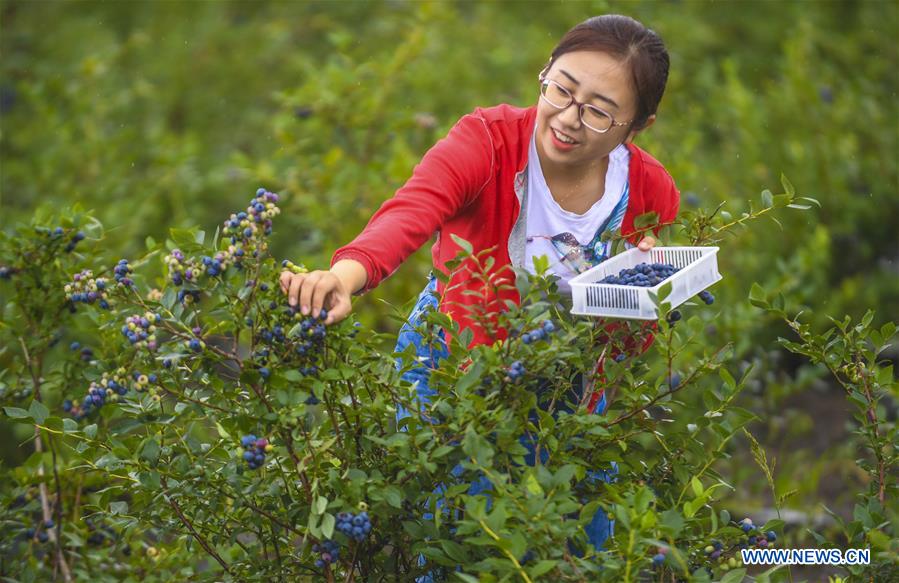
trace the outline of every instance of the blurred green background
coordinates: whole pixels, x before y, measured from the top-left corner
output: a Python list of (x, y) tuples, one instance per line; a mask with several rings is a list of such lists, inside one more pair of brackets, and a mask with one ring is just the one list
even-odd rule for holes
[[(775, 347), (776, 337), (789, 334), (746, 301), (752, 282), (785, 294), (789, 304), (823, 327), (829, 318), (876, 309), (875, 324), (899, 315), (899, 98), (898, 4), (894, 2), (481, 2), (42, 2), (2, 0), (0, 8), (0, 214), (4, 231), (42, 206), (64, 207), (80, 202), (105, 224), (103, 247), (111, 259), (140, 256), (148, 236), (163, 240), (171, 227), (199, 226), (211, 232), (261, 186), (284, 195), (273, 242), (277, 256), (325, 269), (333, 250), (353, 239), (376, 209), (407, 179), (421, 155), (467, 111), (504, 102), (526, 107), (537, 102), (537, 74), (564, 31), (591, 15), (613, 12), (631, 15), (662, 34), (671, 56), (671, 74), (657, 123), (637, 140), (666, 166), (682, 191), (682, 212), (724, 205), (735, 216), (758, 205), (762, 189), (780, 192), (780, 175), (786, 175), (800, 194), (820, 200), (822, 209), (778, 213), (779, 222), (759, 221), (724, 242), (719, 257), (724, 280), (714, 290), (719, 302), (697, 316), (707, 319), (711, 336), (736, 342), (735, 372), (753, 366), (752, 392), (742, 402), (761, 417), (752, 430), (777, 461), (778, 491), (798, 490), (790, 502), (799, 523), (827, 519), (820, 503), (845, 513), (863, 482), (853, 460), (858, 455), (844, 397), (814, 368)], [(387, 333), (399, 327), (389, 315), (419, 293), (430, 266), (429, 244), (412, 257), (389, 281), (354, 304), (362, 321)], [(738, 444), (732, 466), (719, 468), (737, 486), (729, 503), (747, 512), (770, 506), (764, 480)], [(895, 420), (895, 404), (888, 402), (883, 413)]]

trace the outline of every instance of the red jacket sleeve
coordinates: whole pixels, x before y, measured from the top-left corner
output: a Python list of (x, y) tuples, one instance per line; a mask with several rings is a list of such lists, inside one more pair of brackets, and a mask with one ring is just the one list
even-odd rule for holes
[(495, 160), (491, 137), (485, 119), (470, 114), (461, 118), (444, 138), (434, 145), (415, 168), (411, 177), (372, 217), (362, 232), (349, 244), (336, 250), (332, 257), (331, 265), (342, 259), (352, 259), (360, 262), (366, 269), (368, 280), (360, 294), (371, 290), (392, 274), (409, 256), (417, 250), (450, 218), (478, 197), (492, 177)]

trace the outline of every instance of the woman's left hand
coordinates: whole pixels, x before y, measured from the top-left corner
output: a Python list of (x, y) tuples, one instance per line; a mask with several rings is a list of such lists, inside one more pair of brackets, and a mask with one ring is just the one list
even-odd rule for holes
[(651, 250), (656, 244), (656, 240), (652, 237), (646, 236), (639, 242), (638, 247), (641, 251), (647, 252)]

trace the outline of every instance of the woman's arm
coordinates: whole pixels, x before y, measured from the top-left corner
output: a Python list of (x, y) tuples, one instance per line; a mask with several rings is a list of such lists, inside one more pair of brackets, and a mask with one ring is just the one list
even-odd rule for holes
[(447, 136), (429, 150), (404, 186), (376, 212), (362, 232), (351, 243), (334, 252), (330, 271), (315, 271), (304, 274), (282, 273), (280, 280), (282, 291), (287, 294), (290, 305), (299, 305), (304, 314), (318, 314), (325, 305), (329, 309), (327, 324), (343, 320), (351, 311), (351, 296), (369, 291), (394, 272), (405, 259), (423, 245), (443, 223), (475, 199), (493, 177), (494, 155), (491, 137), (483, 119), (475, 115), (465, 115), (452, 129)]

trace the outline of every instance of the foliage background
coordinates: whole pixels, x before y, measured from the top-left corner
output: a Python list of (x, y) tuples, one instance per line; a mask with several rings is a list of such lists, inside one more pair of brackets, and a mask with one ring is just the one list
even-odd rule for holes
[[(787, 330), (748, 304), (751, 282), (781, 293), (823, 327), (828, 318), (875, 309), (875, 324), (899, 315), (899, 170), (897, 6), (894, 2), (494, 2), (225, 2), (0, 2), (0, 220), (5, 231), (43, 205), (61, 207), (79, 203), (94, 212), (107, 228), (103, 247), (114, 259), (141, 252), (147, 236), (162, 240), (170, 227), (202, 226), (212, 231), (225, 209), (237, 209), (260, 184), (285, 196), (273, 245), (275, 255), (325, 268), (334, 249), (355, 237), (378, 206), (403, 183), (422, 154), (465, 112), (504, 101), (524, 107), (536, 102), (536, 76), (559, 36), (589, 15), (615, 11), (632, 15), (661, 33), (672, 57), (671, 75), (656, 125), (637, 141), (666, 165), (681, 189), (683, 211), (724, 206), (737, 217), (764, 188), (776, 189), (784, 173), (801, 194), (819, 199), (822, 209), (782, 216), (730, 240), (719, 254), (725, 280), (716, 287), (717, 304), (703, 313), (713, 333), (737, 341), (736, 352), (744, 367), (753, 366), (752, 387), (741, 404), (761, 417), (751, 430), (777, 460), (777, 491), (798, 491), (789, 501), (797, 547), (805, 526), (830, 521), (823, 505), (848, 518), (854, 493), (864, 487), (854, 465), (857, 449), (842, 396), (820, 373), (773, 344)], [(387, 282), (355, 304), (362, 322), (386, 333), (398, 329), (395, 318), (422, 287), (431, 263), (426, 245)], [(750, 461), (747, 444), (734, 442), (731, 465), (717, 468), (738, 487), (727, 502), (734, 515), (765, 511), (771, 505), (763, 476)], [(10, 466), (25, 459), (11, 426), (1, 426), (0, 456)], [(888, 403), (884, 414), (895, 421), (896, 403)]]

